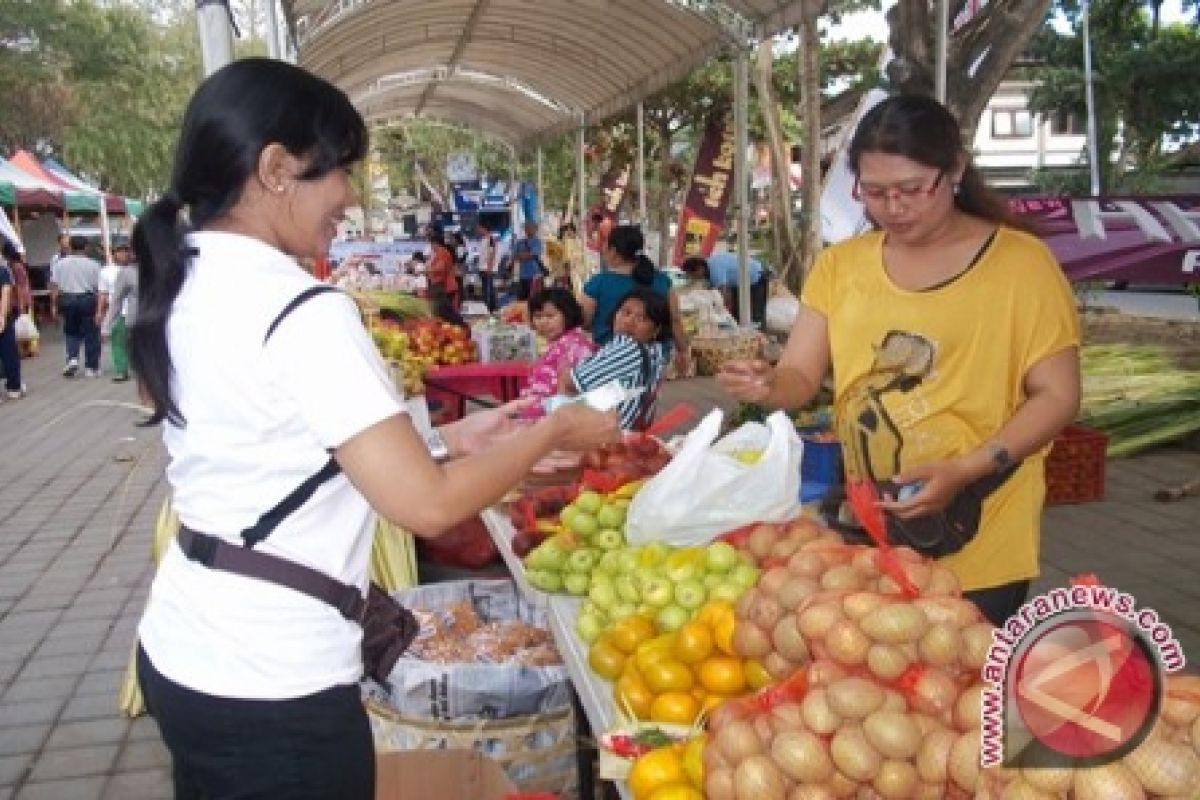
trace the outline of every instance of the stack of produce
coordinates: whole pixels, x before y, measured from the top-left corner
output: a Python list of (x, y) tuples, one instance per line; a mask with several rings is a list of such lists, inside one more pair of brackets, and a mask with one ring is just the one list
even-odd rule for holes
[(401, 323), (387, 318), (374, 322), (371, 328), (371, 335), (380, 353), (402, 375), (402, 388), (407, 396), (424, 393), (423, 379), (425, 372), (432, 366), (467, 363), (474, 360), (475, 352), (474, 346), (465, 330), (437, 319), (425, 318), (412, 318)]
[(1110, 435), (1108, 455), (1115, 457), (1130, 455), (1155, 446), (1180, 440), (1200, 430), (1200, 372), (1179, 369), (1167, 353), (1159, 348), (1121, 344), (1084, 346), (1081, 356), (1083, 379), (1080, 421), (1084, 424), (1101, 430)]
[(674, 631), (655, 635), (656, 626), (647, 615), (637, 614), (622, 619), (600, 635), (589, 650), (589, 665), (598, 675), (614, 682), (613, 697), (616, 707), (631, 719), (686, 725), (700, 724), (705, 715), (725, 701), (767, 684), (770, 676), (747, 668), (746, 662), (735, 654), (732, 640), (734, 621), (732, 606), (727, 601), (715, 600), (704, 605), (693, 618)]
[[(559, 513), (558, 524), (542, 528), (555, 533), (527, 552), (523, 561), (527, 581), (538, 590), (552, 593), (565, 591), (577, 595), (587, 594), (591, 586), (591, 575), (607, 552), (619, 552), (625, 545), (623, 530), (627, 505), (636, 485), (631, 484), (608, 495), (589, 490), (583, 491)], [(525, 546), (514, 537), (514, 548), (518, 553)]]
[(548, 666), (561, 664), (562, 660), (547, 629), (518, 619), (486, 621), (480, 617), (471, 602), (463, 600), (444, 608), (427, 610), (417, 608), (411, 609), (421, 625), (421, 633), (407, 652), (408, 657), (443, 664), (471, 663), (516, 664), (531, 666)]

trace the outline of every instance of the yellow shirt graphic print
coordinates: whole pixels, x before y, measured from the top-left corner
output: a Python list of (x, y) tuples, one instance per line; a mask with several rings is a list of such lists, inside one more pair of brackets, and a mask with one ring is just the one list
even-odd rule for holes
[[(837, 408), (848, 476), (885, 480), (907, 467), (966, 454), (996, 434), (1024, 401), (1023, 380), (1029, 369), (1046, 357), (1079, 344), (1079, 324), (1070, 287), (1049, 250), (1035, 237), (1003, 227), (973, 267), (947, 284), (924, 291), (910, 291), (893, 284), (883, 264), (883, 234), (875, 231), (833, 246), (821, 254), (802, 292), (802, 304), (827, 319)], [(967, 589), (990, 587), (1038, 575), (1038, 530), (1044, 493), (1044, 451), (1027, 458), (1014, 475), (986, 500), (979, 534), (961, 551), (944, 559)]]

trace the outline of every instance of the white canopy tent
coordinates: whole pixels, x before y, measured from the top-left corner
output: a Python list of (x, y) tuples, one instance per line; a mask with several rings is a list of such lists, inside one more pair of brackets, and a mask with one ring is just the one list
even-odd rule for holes
[[(743, 145), (746, 119), (746, 49), (753, 40), (781, 32), (799, 23), (803, 7), (794, 0), (430, 0), (279, 0), (299, 64), (343, 88), (370, 123), (384, 124), (410, 118), (440, 119), (480, 130), (517, 147), (530, 147), (552, 136), (578, 130), (581, 166), (586, 127), (631, 107), (728, 47), (739, 57), (735, 103)], [(209, 70), (221, 64), (229, 31), (216, 30), (226, 22), (222, 0), (198, 0), (200, 31)], [(745, 236), (739, 236), (742, 273), (743, 322), (749, 318)], [(738, 193), (739, 230), (747, 230), (748, 210), (744, 191)], [(738, 163), (739, 185), (747, 183), (744, 146)], [(579, 170), (580, 211), (585, 208), (585, 175)]]

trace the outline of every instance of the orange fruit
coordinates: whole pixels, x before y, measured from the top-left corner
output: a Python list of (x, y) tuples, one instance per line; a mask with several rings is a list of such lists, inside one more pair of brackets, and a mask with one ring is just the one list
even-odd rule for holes
[(684, 772), (681, 754), (675, 747), (662, 747), (645, 754), (635, 760), (629, 772), (628, 784), (635, 800), (648, 800), (657, 789), (674, 784), (686, 783), (687, 778)]
[(651, 664), (642, 670), (643, 677), (648, 687), (657, 694), (670, 691), (688, 692), (696, 682), (691, 670), (686, 665), (671, 659), (662, 659)]
[(672, 654), (680, 661), (686, 664), (697, 664), (710, 656), (714, 648), (714, 639), (711, 628), (703, 623), (692, 621), (682, 626), (676, 633), (676, 637), (672, 649)]
[(647, 667), (657, 661), (670, 658), (676, 633), (667, 633), (642, 643), (637, 649), (634, 655), (635, 662), (639, 670), (645, 672)]
[(683, 754), (683, 769), (692, 786), (699, 789), (703, 787), (704, 772), (703, 759), (703, 753), (707, 738), (706, 734), (700, 733), (689, 740), (684, 747)]
[(650, 794), (648, 800), (704, 800), (704, 793), (689, 783), (672, 783), (661, 786)]
[(697, 667), (697, 676), (701, 685), (710, 692), (726, 695), (734, 695), (743, 692), (746, 688), (746, 676), (740, 659), (726, 656), (716, 656), (706, 660)]
[(627, 708), (639, 719), (650, 719), (652, 708), (655, 695), (640, 677), (635, 677), (628, 675), (622, 675), (615, 684), (613, 692), (615, 707), (623, 713)]
[(701, 708), (700, 704), (690, 693), (683, 691), (668, 691), (656, 696), (651, 706), (650, 719), (654, 721), (690, 725), (694, 722)]
[(621, 674), (625, 659), (625, 655), (618, 649), (605, 637), (601, 637), (589, 649), (588, 663), (592, 670), (602, 677), (611, 681), (617, 679)]
[(706, 696), (702, 703), (702, 710), (707, 716), (711, 716), (713, 710), (729, 699), (725, 696), (713, 693)]
[(626, 654), (633, 654), (641, 643), (654, 637), (656, 630), (653, 622), (648, 618), (642, 615), (634, 614), (616, 623), (607, 634), (613, 645)]

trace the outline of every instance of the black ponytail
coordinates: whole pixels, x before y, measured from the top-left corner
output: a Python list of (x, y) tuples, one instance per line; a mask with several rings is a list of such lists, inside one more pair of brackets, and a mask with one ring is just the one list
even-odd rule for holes
[(167, 345), (166, 328), (172, 305), (183, 285), (187, 272), (187, 257), (184, 251), (185, 226), (180, 222), (181, 200), (174, 192), (168, 192), (166, 196), (151, 205), (140, 218), (132, 233), (131, 244), (138, 260), (138, 312), (129, 334), (129, 345), (131, 366), (145, 395), (152, 403), (152, 413), (145, 424), (154, 425), (166, 420), (182, 427), (184, 421), (170, 393), (169, 384), (172, 368), (170, 352)]
[(368, 135), (365, 123), (343, 92), (324, 80), (286, 62), (263, 58), (246, 58), (227, 65), (206, 79), (193, 95), (185, 112), (168, 193), (144, 213), (133, 232), (132, 245), (139, 262), (139, 310), (130, 334), (130, 362), (153, 409), (147, 425), (167, 421), (180, 427), (186, 422), (170, 392), (172, 361), (167, 341), (167, 326), (172, 306), (186, 280), (190, 257), (186, 237), (191, 229), (201, 230), (228, 213), (240, 200), (245, 186), (255, 175), (261, 153), (269, 144), (281, 144), (289, 153), (308, 162), (298, 180), (314, 180), (361, 160), (367, 151)]
[(642, 286), (652, 286), (657, 271), (655, 265), (643, 252), (645, 245), (644, 235), (639, 227), (634, 225), (620, 225), (613, 228), (608, 237), (608, 244), (624, 261), (632, 263), (633, 267), (631, 275), (635, 283)]

